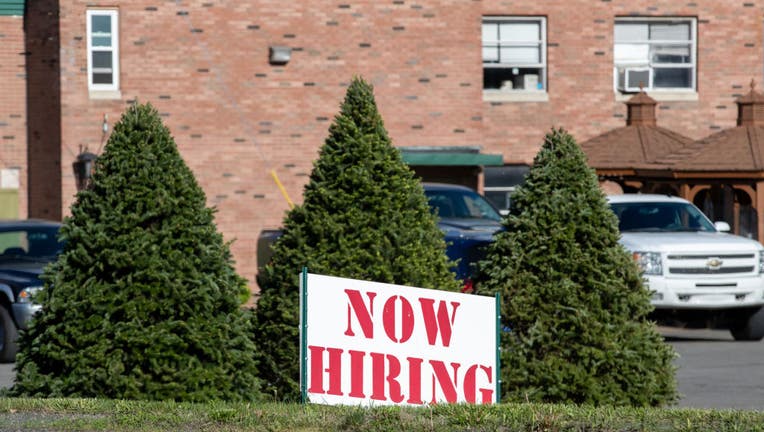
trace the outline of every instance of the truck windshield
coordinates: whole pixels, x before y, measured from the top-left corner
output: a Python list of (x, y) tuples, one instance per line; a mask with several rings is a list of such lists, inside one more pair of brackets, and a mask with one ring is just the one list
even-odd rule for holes
[(472, 191), (456, 189), (457, 190), (426, 190), (425, 193), (428, 199), (431, 210), (442, 218), (479, 219), (485, 219), (495, 221), (501, 221), (501, 216), (497, 210), (487, 201), (480, 195)]
[(715, 232), (716, 230), (714, 226), (697, 207), (687, 203), (677, 202), (635, 202), (633, 203), (610, 203), (611, 207), (619, 219), (619, 228), (620, 232), (639, 231), (672, 232), (681, 232), (685, 231), (696, 232)]
[(57, 227), (36, 227), (30, 228), (12, 229), (0, 230), (0, 260), (39, 260), (48, 261), (52, 260), (61, 252), (63, 245), (58, 239), (58, 231)]

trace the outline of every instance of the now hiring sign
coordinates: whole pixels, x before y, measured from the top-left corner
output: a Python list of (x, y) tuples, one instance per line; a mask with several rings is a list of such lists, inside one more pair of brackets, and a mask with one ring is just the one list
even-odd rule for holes
[(301, 313), (301, 388), (304, 401), (315, 403), (371, 406), (384, 405), (420, 405), (440, 403), (462, 403), (485, 404), (497, 402), (499, 398), (498, 317), (498, 298), (480, 296), (318, 275), (303, 272), (300, 285)]

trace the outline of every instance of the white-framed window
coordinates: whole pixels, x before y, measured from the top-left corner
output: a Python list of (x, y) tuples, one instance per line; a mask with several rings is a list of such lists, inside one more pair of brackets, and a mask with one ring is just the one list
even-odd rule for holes
[(482, 51), (484, 78), (483, 83), (483, 89), (488, 91), (525, 92), (532, 92), (546, 91), (546, 19), (542, 17), (509, 17), (487, 16), (482, 19)]
[(516, 190), (516, 186), (494, 186), (490, 187), (486, 186), (483, 193), (486, 199), (494, 205), (499, 210), (500, 214), (504, 215), (508, 214), (511, 203), (511, 198)]
[(528, 165), (506, 165), (502, 166), (484, 166), (484, 182), (483, 193), (487, 200), (493, 204), (499, 210), (501, 214), (506, 215), (511, 207), (512, 196), (519, 186), (523, 184), (530, 169)]
[(92, 9), (87, 11), (87, 33), (88, 87), (90, 91), (119, 91), (119, 44), (118, 21), (118, 11), (114, 9)]
[(696, 49), (697, 45), (697, 27), (695, 18), (662, 18), (631, 17), (616, 19), (614, 29), (614, 89), (621, 92), (637, 92), (642, 88), (646, 91), (695, 91), (697, 71)]

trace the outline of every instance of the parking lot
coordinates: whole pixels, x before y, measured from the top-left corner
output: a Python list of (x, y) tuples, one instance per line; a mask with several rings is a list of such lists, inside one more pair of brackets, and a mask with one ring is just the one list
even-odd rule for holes
[(678, 407), (727, 409), (764, 410), (764, 342), (735, 342), (727, 331), (697, 330), (685, 330), (661, 328), (661, 332), (680, 356), (676, 361), (679, 390), (682, 395)]

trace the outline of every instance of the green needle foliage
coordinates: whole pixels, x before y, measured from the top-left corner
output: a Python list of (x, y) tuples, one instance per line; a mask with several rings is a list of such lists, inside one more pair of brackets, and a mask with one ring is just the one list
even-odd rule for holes
[(392, 145), (377, 109), (371, 85), (356, 77), (349, 86), (339, 114), (335, 118), (304, 191), (303, 204), (292, 209), (285, 218), (282, 237), (274, 244), (271, 262), (260, 272), (259, 281), (261, 289), (256, 311), (256, 336), (262, 357), (259, 365), (267, 392), (279, 399), (296, 399), (299, 395), (299, 347), (298, 274), (304, 266), (312, 273), (395, 284), (451, 290), (458, 290), (458, 283), (449, 269), (451, 265), (445, 254), (445, 242), (427, 203), (421, 184)]
[(98, 159), (89, 189), (80, 192), (60, 233), (67, 244), (61, 257), (44, 271), (46, 286), (40, 300), (44, 307), (21, 338), (17, 366), (17, 381), (11, 392), (17, 396), (82, 397), (191, 401), (222, 400), (251, 400), (259, 393), (250, 317), (240, 308), (238, 295), (245, 281), (235, 273), (229, 246), (215, 228), (214, 210), (206, 207), (205, 195), (181, 157), (168, 129), (163, 125), (155, 109), (148, 104), (131, 106), (116, 125), (102, 155)]
[(672, 361), (675, 355), (671, 347), (664, 342), (647, 315), (652, 310), (649, 291), (643, 286), (638, 268), (628, 253), (618, 242), (617, 219), (609, 208), (594, 171), (587, 167), (585, 157), (571, 136), (563, 130), (552, 130), (546, 137), (523, 186), (513, 195), (511, 212), (505, 222), (507, 230), (498, 235), (480, 266), (482, 275), (478, 285), (480, 293), (501, 293), (503, 324), (511, 329), (502, 333), (502, 368), (503, 394), (507, 400), (605, 405), (657, 406), (673, 402), (677, 398)]

